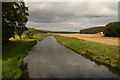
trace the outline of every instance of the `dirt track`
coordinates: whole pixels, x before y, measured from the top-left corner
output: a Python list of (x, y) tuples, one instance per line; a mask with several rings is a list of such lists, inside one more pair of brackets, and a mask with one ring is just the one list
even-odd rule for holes
[(105, 38), (103, 34), (58, 34), (58, 35), (70, 37), (73, 37), (86, 40), (88, 41), (97, 42), (110, 45), (117, 45), (118, 47), (118, 44), (120, 47), (120, 44), (119, 44), (118, 43), (120, 39), (120, 38), (106, 37)]

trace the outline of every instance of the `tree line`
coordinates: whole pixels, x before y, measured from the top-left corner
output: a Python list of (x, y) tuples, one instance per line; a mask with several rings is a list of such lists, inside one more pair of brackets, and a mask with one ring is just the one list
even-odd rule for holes
[(80, 30), (80, 34), (95, 34), (101, 32), (105, 31), (104, 30), (104, 26), (99, 26), (101, 27), (96, 27), (84, 29)]
[(100, 27), (96, 27), (85, 29), (80, 30), (80, 34), (95, 34), (101, 32), (103, 32), (105, 36), (110, 37), (120, 37), (120, 22), (112, 22), (108, 23), (106, 26), (102, 27), (104, 26)]

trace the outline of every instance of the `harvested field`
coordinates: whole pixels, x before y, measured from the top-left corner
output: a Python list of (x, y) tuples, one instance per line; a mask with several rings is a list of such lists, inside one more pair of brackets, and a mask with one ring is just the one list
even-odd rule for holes
[(120, 39), (120, 38), (114, 37), (104, 37), (104, 34), (58, 34), (58, 35), (70, 37), (73, 37), (86, 40), (88, 41), (97, 42), (110, 45), (115, 45), (120, 46), (120, 44), (118, 44)]

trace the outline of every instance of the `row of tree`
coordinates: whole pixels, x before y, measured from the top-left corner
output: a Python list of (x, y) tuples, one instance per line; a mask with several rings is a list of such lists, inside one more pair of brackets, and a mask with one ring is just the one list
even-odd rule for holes
[(107, 26), (101, 27), (95, 27), (86, 29), (80, 30), (80, 34), (95, 34), (101, 32), (103, 32), (105, 36), (112, 37), (120, 37), (120, 22), (111, 22), (106, 25)]
[(28, 21), (27, 16), (29, 15), (28, 11), (28, 7), (26, 7), (24, 2), (3, 2), (2, 5), (2, 41), (4, 42), (8, 41), (10, 37), (14, 37), (14, 34), (17, 33), (21, 39), (21, 36), (26, 29), (27, 31), (27, 27), (25, 25), (27, 22)]
[(95, 34), (101, 32), (105, 31), (104, 30), (104, 26), (99, 26), (101, 27), (96, 27), (84, 29), (80, 30), (80, 34)]

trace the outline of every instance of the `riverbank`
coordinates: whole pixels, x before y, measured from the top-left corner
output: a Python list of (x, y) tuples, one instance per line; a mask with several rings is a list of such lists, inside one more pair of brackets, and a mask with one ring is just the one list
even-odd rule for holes
[(55, 35), (55, 39), (60, 43), (66, 47), (73, 50), (74, 51), (92, 60), (96, 62), (98, 62), (102, 64), (109, 65), (109, 66), (118, 68), (120, 67), (119, 62), (119, 55), (118, 46), (112, 45), (103, 44), (94, 42), (86, 41), (81, 39), (70, 37), (66, 37)]
[(39, 41), (48, 36), (50, 35), (48, 34), (39, 34), (35, 35), (33, 39), (19, 39), (17, 35), (15, 39), (11, 38), (9, 43), (4, 44), (3, 46), (2, 61), (2, 74), (3, 78), (20, 78), (22, 76), (22, 72), (20, 68), (21, 64), (23, 60), (24, 56), (26, 56), (33, 46)]

